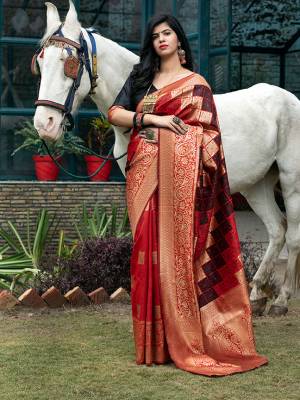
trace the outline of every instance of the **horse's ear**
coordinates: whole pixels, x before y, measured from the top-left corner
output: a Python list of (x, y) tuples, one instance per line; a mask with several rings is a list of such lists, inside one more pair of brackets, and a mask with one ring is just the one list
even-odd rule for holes
[(52, 27), (50, 26), (56, 25), (61, 23), (60, 17), (57, 9), (55, 5), (49, 2), (46, 2), (45, 4), (47, 8), (47, 27)]
[(69, 4), (70, 4), (68, 13), (67, 13), (65, 21), (65, 26), (71, 26), (74, 28), (77, 24), (80, 29), (80, 24), (78, 20), (78, 17), (77, 12), (72, 0), (69, 0)]

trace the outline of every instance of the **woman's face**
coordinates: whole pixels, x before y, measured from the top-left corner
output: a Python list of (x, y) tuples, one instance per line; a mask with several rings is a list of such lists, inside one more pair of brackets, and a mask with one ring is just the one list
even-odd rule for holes
[(154, 49), (158, 56), (163, 58), (172, 54), (178, 50), (178, 45), (179, 41), (175, 32), (165, 21), (154, 28), (152, 34), (152, 41)]

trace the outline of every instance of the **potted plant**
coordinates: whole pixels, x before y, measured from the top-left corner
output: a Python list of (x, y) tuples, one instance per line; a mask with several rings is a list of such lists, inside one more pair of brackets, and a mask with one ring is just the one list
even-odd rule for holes
[[(113, 129), (110, 123), (101, 115), (101, 116), (93, 118), (90, 124), (90, 129), (88, 133), (87, 140), (87, 144), (90, 149), (96, 152), (100, 155), (105, 155), (105, 147), (108, 141), (113, 135)], [(94, 173), (100, 166), (104, 161), (104, 160), (100, 158), (95, 155), (85, 155), (84, 158), (86, 163), (87, 169), (87, 174), (90, 175)], [(109, 177), (112, 167), (112, 161), (108, 160), (100, 171), (94, 176), (90, 178), (93, 181), (107, 181)]]
[[(23, 143), (15, 149), (11, 156), (13, 156), (22, 149), (34, 152), (35, 153), (32, 157), (35, 165), (35, 171), (37, 179), (41, 181), (53, 181), (57, 179), (59, 172), (59, 168), (49, 155), (39, 135), (32, 122), (27, 120), (21, 124), (19, 128), (13, 133), (16, 135), (20, 135), (24, 137)], [(63, 153), (80, 154), (85, 153), (83, 145), (84, 141), (82, 139), (67, 132), (56, 142), (49, 142), (47, 145), (54, 159), (61, 163)]]

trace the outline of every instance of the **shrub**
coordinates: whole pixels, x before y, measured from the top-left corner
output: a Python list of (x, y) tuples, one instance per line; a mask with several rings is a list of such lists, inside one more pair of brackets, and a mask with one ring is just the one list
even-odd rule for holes
[(103, 286), (109, 294), (110, 294), (120, 287), (130, 291), (130, 259), (132, 248), (132, 240), (129, 238), (119, 238), (111, 237), (109, 238), (101, 238), (89, 239), (79, 243), (71, 258), (66, 259), (62, 258), (58, 259), (54, 257), (44, 261), (41, 268), (41, 272), (35, 284), (40, 293), (46, 290), (53, 285), (59, 289), (64, 293), (76, 286), (80, 286), (87, 294), (99, 287)]

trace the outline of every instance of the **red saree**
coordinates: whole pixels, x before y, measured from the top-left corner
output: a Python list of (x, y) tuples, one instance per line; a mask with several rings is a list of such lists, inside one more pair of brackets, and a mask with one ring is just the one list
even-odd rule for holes
[[(131, 261), (131, 290), (132, 312), (137, 364), (161, 364), (172, 360), (178, 368), (198, 374), (209, 375), (225, 375), (249, 370), (267, 363), (267, 358), (256, 353), (252, 325), (252, 319), (247, 286), (242, 263), (220, 134), (219, 124), (211, 90), (205, 79), (196, 73), (192, 74), (153, 93), (156, 97), (153, 113), (160, 115), (177, 115), (188, 125), (188, 132), (184, 135), (177, 135), (167, 129), (153, 128), (158, 138), (158, 143), (149, 143), (139, 137), (137, 131), (133, 131), (128, 149), (127, 176), (127, 204), (134, 241), (134, 246)], [(139, 112), (143, 110), (143, 99), (136, 108)]]

